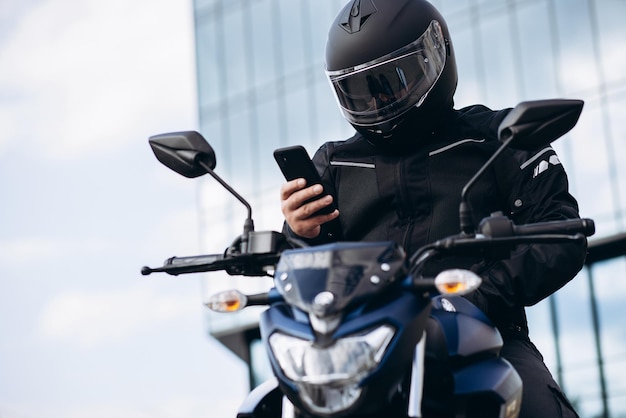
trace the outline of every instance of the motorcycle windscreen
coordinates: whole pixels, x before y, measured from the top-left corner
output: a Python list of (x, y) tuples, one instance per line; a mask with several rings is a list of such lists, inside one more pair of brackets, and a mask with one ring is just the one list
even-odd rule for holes
[(321, 316), (332, 315), (367, 296), (380, 292), (399, 278), (405, 276), (407, 270), (405, 253), (402, 248), (392, 242), (348, 243), (344, 242), (287, 251), (283, 253), (275, 271), (275, 286), (288, 303), (296, 306), (306, 312)]

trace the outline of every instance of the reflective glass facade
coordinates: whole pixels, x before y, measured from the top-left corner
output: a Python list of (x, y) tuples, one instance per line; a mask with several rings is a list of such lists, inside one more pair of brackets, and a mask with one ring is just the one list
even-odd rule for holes
[[(553, 145), (570, 176), (572, 191), (579, 201), (582, 216), (595, 219), (597, 228), (595, 239), (626, 231), (626, 130), (622, 118), (626, 113), (626, 28), (623, 24), (626, 8), (625, 0), (432, 0), (448, 21), (460, 73), (455, 107), (481, 103), (493, 108), (511, 107), (520, 101), (558, 97), (584, 99), (585, 107), (577, 127)], [(257, 230), (279, 230), (282, 222), (277, 193), (283, 180), (271, 154), (278, 147), (302, 143), (312, 154), (322, 142), (350, 137), (352, 129), (341, 117), (324, 74), (324, 51), (327, 29), (346, 0), (195, 0), (198, 97), (200, 129), (217, 153), (217, 172), (251, 202)], [(545, 356), (546, 361), (584, 417), (600, 416), (607, 410), (610, 416), (626, 416), (626, 329), (621, 322), (626, 315), (626, 260), (620, 257), (585, 270), (554, 297), (528, 309), (532, 337)], [(210, 178), (199, 182), (198, 198), (202, 248), (207, 252), (220, 252), (242, 229), (246, 209)], [(206, 276), (206, 295), (223, 288), (238, 287), (252, 292), (269, 287), (267, 279), (221, 277), (214, 275)], [(254, 325), (258, 310), (235, 315), (208, 315), (208, 327), (213, 334)], [(594, 328), (599, 332), (598, 341), (592, 337)]]

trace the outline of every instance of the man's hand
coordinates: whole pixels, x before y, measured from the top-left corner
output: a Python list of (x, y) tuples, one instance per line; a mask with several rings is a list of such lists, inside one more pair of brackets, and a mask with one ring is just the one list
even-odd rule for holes
[(331, 214), (311, 216), (321, 209), (332, 203), (333, 199), (332, 195), (326, 195), (315, 200), (305, 204), (306, 201), (319, 195), (323, 192), (323, 187), (319, 184), (317, 184), (307, 187), (304, 179), (300, 178), (287, 182), (280, 189), (281, 209), (287, 223), (293, 232), (299, 236), (306, 238), (316, 238), (320, 233), (321, 229), (321, 225), (334, 219), (339, 216), (339, 210), (334, 210)]

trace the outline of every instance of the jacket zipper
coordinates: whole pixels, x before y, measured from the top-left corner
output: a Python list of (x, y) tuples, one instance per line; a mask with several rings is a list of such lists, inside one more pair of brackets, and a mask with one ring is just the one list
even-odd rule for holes
[(414, 227), (415, 222), (413, 217), (409, 217), (406, 228), (404, 234), (403, 238), (402, 243), (403, 248), (408, 252), (413, 250), (410, 247), (411, 238)]
[[(406, 184), (403, 173), (405, 167), (406, 161), (401, 160), (399, 164), (397, 164), (397, 173), (399, 187), (400, 201), (402, 205), (403, 211), (406, 213), (410, 213), (410, 206), (408, 203), (407, 195)], [(414, 218), (411, 214), (406, 220), (406, 227), (402, 241), (402, 247), (408, 250), (414, 227), (415, 222)]]

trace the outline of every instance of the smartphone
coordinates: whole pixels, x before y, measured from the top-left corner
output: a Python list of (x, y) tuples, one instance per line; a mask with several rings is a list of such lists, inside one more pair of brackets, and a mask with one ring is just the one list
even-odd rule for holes
[[(299, 178), (305, 178), (307, 187), (316, 184), (320, 184), (324, 187), (324, 191), (316, 197), (306, 202), (307, 203), (329, 194), (321, 181), (321, 178), (307, 152), (305, 148), (299, 145), (276, 149), (274, 152), (274, 157), (278, 165), (286, 180), (290, 181)], [(327, 214), (333, 212), (336, 208), (334, 200), (331, 204), (319, 210), (316, 214)]]

